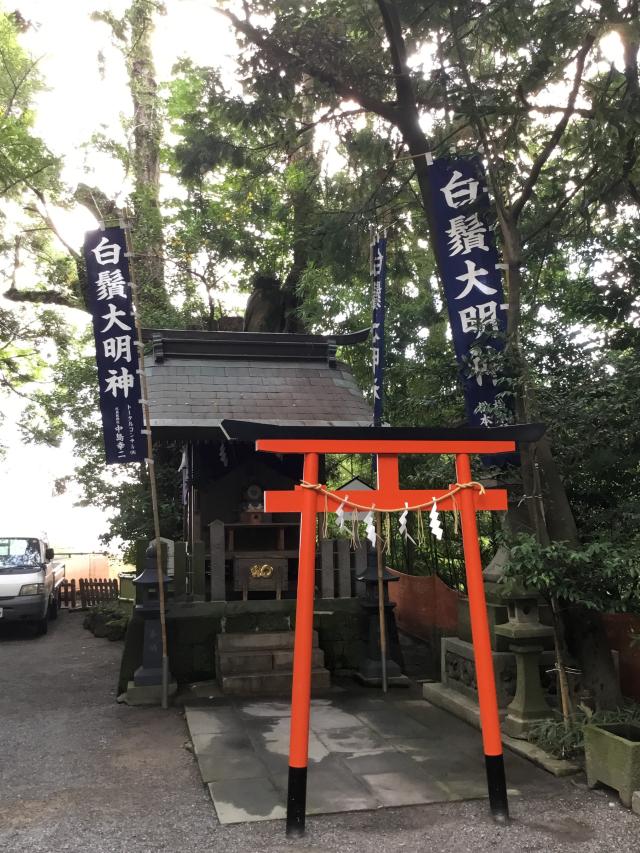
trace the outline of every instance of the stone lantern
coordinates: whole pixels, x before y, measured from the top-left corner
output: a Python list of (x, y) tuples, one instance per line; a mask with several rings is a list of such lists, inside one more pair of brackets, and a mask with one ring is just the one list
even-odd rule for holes
[[(157, 686), (159, 690), (162, 683), (162, 643), (160, 619), (160, 603), (157, 564), (156, 544), (154, 540), (148, 547), (145, 554), (143, 572), (133, 581), (136, 591), (136, 600), (135, 611), (144, 621), (143, 657), (141, 666), (135, 671), (133, 683), (135, 687)], [(168, 577), (163, 575), (164, 592), (166, 601), (168, 581)]]
[[(364, 594), (360, 596), (359, 602), (367, 617), (367, 649), (365, 657), (361, 662), (356, 676), (359, 681), (369, 686), (379, 686), (382, 682), (382, 671), (378, 593), (377, 553), (375, 549), (369, 549), (366, 570), (356, 578), (364, 584)], [(399, 641), (393, 611), (396, 605), (388, 598), (388, 583), (398, 581), (397, 577), (388, 572), (386, 567), (383, 571), (383, 595), (386, 635), (386, 663), (387, 681), (389, 685), (403, 686), (408, 685), (408, 678), (404, 676), (396, 659), (400, 659)]]
[(551, 717), (554, 713), (545, 700), (540, 680), (540, 656), (543, 651), (545, 643), (553, 636), (553, 629), (540, 623), (537, 596), (529, 591), (520, 590), (513, 593), (507, 602), (508, 622), (495, 627), (495, 634), (509, 640), (509, 650), (515, 655), (517, 674), (515, 695), (507, 710), (503, 725), (505, 733), (516, 738), (526, 738), (533, 722)]

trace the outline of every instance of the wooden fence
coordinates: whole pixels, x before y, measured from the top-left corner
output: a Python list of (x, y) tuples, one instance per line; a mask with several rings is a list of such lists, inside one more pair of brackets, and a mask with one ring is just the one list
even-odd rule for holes
[(76, 579), (62, 581), (57, 590), (57, 596), (58, 606), (72, 609), (77, 607), (86, 608), (98, 605), (104, 602), (118, 599), (118, 581), (114, 579), (80, 579), (76, 586)]

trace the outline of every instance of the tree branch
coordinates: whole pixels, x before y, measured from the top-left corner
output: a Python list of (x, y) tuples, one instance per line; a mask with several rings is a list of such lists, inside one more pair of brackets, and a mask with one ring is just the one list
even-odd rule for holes
[(577, 184), (571, 193), (566, 195), (547, 218), (536, 228), (529, 234), (523, 238), (523, 244), (529, 243), (537, 236), (547, 228), (576, 195), (598, 171), (598, 166), (594, 165), (583, 177)]
[(12, 287), (2, 295), (7, 299), (14, 302), (22, 303), (26, 302), (36, 304), (54, 305), (86, 311), (84, 304), (76, 297), (68, 296), (52, 289), (34, 290), (23, 290)]
[(573, 84), (566, 107), (561, 118), (533, 164), (520, 196), (516, 199), (511, 208), (511, 214), (514, 220), (517, 221), (532, 193), (542, 170), (564, 133), (574, 110), (582, 79), (587, 56), (595, 41), (595, 35), (589, 34), (585, 39), (576, 57), (576, 70)]
[(33, 186), (28, 185), (31, 190), (41, 203), (44, 209), (42, 210), (35, 206), (28, 206), (24, 209), (39, 216), (48, 229), (53, 233), (77, 263), (82, 259), (79, 252), (70, 245), (62, 236), (59, 230), (49, 214), (46, 198), (42, 192)]
[(215, 9), (229, 20), (237, 31), (241, 33), (255, 46), (261, 50), (263, 54), (281, 65), (293, 67), (327, 86), (336, 94), (346, 100), (352, 100), (360, 104), (364, 108), (384, 118), (393, 124), (397, 123), (397, 110), (395, 105), (367, 95), (352, 88), (329, 70), (320, 67), (280, 46), (264, 31), (254, 27), (251, 23), (242, 20), (228, 10)]

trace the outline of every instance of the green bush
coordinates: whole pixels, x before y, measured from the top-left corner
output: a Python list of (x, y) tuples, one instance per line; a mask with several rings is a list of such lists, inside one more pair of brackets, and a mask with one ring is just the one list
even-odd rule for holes
[(131, 612), (132, 607), (130, 602), (121, 602), (117, 600), (99, 605), (88, 610), (83, 621), (83, 626), (97, 637), (106, 638), (112, 641), (124, 639)]
[(581, 705), (570, 720), (565, 721), (558, 719), (543, 720), (533, 725), (528, 736), (528, 740), (556, 758), (567, 759), (582, 759), (584, 752), (584, 727), (589, 724), (601, 725), (617, 723), (640, 723), (640, 705), (631, 704), (614, 711), (601, 711), (593, 712), (585, 706)]
[(637, 547), (617, 547), (611, 542), (600, 541), (574, 546), (566, 542), (552, 542), (547, 545), (540, 545), (532, 535), (521, 534), (509, 543), (509, 560), (504, 573), (505, 592), (516, 585), (536, 590), (547, 600), (555, 599), (565, 604), (576, 604), (601, 612), (640, 612), (640, 564)]

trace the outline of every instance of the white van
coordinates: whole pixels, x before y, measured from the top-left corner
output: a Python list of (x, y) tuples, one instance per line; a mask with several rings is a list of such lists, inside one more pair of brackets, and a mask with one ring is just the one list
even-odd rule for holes
[(48, 620), (57, 617), (57, 588), (65, 577), (65, 563), (54, 562), (54, 551), (40, 539), (33, 537), (0, 537), (0, 623), (7, 621), (23, 621), (31, 623), (35, 626), (38, 634), (46, 634), (48, 626)]

